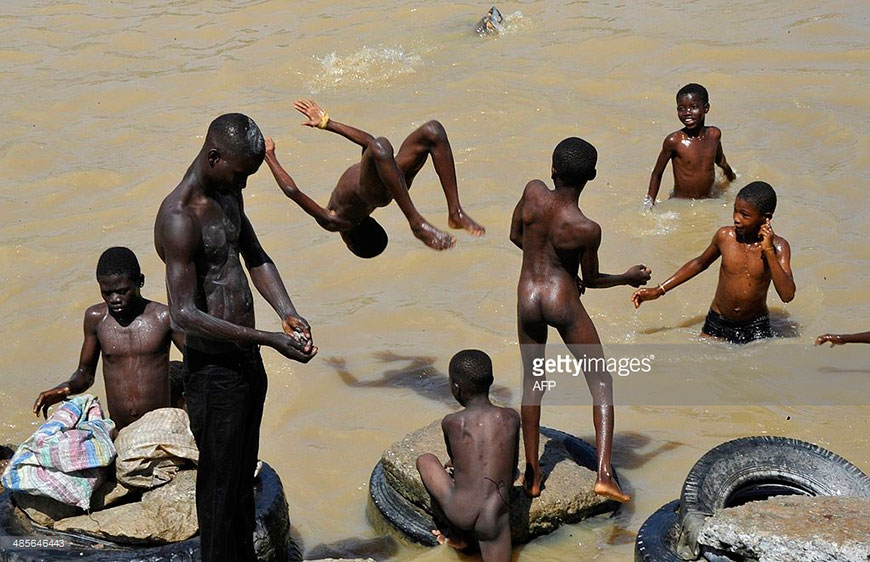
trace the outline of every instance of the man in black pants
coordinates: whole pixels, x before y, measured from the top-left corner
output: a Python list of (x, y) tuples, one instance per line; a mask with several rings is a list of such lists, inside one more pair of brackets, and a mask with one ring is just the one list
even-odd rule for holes
[[(164, 262), (172, 323), (186, 334), (185, 361), (189, 375), (184, 379), (187, 405), (200, 455), (196, 495), (203, 561), (254, 562), (253, 533), (255, 529), (253, 487), (260, 425), (267, 383), (259, 348), (263, 344), (294, 360), (307, 363), (316, 353), (308, 323), (296, 312), (275, 265), (262, 248), (244, 210), (242, 192), (250, 175), (256, 172), (265, 157), (264, 137), (255, 123), (242, 114), (226, 114), (211, 122), (203, 147), (178, 186), (164, 200), (158, 212), (155, 227), (155, 247)], [(255, 330), (253, 297), (239, 257), (243, 257), (254, 286), (281, 317), (284, 333)]]

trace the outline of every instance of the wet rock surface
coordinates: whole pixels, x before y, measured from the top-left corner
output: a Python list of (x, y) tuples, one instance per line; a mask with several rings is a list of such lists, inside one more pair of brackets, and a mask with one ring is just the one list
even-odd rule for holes
[(870, 558), (870, 499), (838, 496), (828, 497), (782, 496), (722, 510), (707, 520), (699, 536), (699, 543), (725, 554), (729, 559), (764, 562), (867, 562)]
[(54, 530), (87, 534), (122, 544), (157, 544), (187, 540), (198, 531), (195, 503), (196, 470), (181, 471), (170, 483), (143, 493), (141, 501), (108, 508), (85, 515), (59, 520), (54, 525)]
[[(540, 497), (533, 499), (527, 497), (518, 481), (510, 488), (511, 526), (514, 543), (524, 543), (535, 537), (552, 532), (563, 524), (577, 522), (596, 514), (614, 510), (618, 505), (594, 493), (593, 488), (596, 476), (593, 471), (578, 464), (565, 445), (566, 434), (543, 427), (540, 444), (542, 470), (544, 474), (544, 488)], [(386, 479), (398, 493), (426, 512), (431, 513), (430, 498), (423, 485), (416, 467), (416, 458), (423, 453), (433, 453), (444, 463), (448, 458), (439, 419), (429, 425), (410, 434), (387, 449), (382, 457)], [(521, 445), (519, 467), (525, 468), (525, 459)]]

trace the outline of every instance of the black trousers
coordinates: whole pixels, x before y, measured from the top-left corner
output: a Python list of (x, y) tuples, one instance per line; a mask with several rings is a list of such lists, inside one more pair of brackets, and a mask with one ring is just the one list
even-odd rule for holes
[(203, 562), (257, 562), (252, 541), (255, 528), (254, 475), (258, 453), (259, 433), (267, 387), (267, 378), (258, 347), (248, 350), (217, 354), (204, 353), (188, 347), (185, 351), (185, 396), (193, 434), (199, 449), (199, 460), (196, 487), (196, 502)]

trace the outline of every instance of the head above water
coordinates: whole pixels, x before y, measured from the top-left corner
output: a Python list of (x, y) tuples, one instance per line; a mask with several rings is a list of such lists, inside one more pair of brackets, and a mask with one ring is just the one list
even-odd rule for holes
[(96, 272), (97, 281), (100, 287), (102, 297), (107, 304), (111, 313), (116, 314), (123, 314), (129, 311), (132, 304), (141, 299), (140, 290), (144, 283), (144, 277), (141, 273), (139, 262), (135, 255), (128, 247), (111, 247), (103, 252), (98, 261)]
[(224, 187), (243, 189), (249, 176), (257, 171), (265, 156), (265, 140), (259, 128), (253, 120), (244, 114), (230, 113), (217, 117), (209, 126), (203, 149), (207, 155), (209, 177), (219, 188)]
[(678, 104), (681, 98), (687, 95), (692, 95), (698, 98), (701, 103), (705, 105), (709, 103), (709, 97), (708, 92), (704, 86), (696, 83), (690, 83), (680, 88), (676, 95), (676, 100)]
[(463, 350), (454, 355), (450, 362), (448, 370), (452, 393), (459, 403), (464, 405), (469, 398), (480, 395), (488, 395), (490, 387), (494, 383), (491, 358), (481, 350)]
[(341, 232), (341, 236), (350, 251), (359, 257), (367, 259), (375, 257), (381, 254), (388, 244), (388, 238), (387, 234), (383, 228), (373, 217), (368, 217), (351, 230)]
[(736, 197), (737, 200), (741, 200), (749, 204), (758, 212), (766, 218), (772, 218), (776, 207), (777, 199), (775, 191), (768, 183), (761, 181), (757, 181), (749, 183), (739, 191)]
[(597, 152), (594, 146), (579, 137), (569, 137), (560, 142), (554, 150), (552, 158), (552, 177), (554, 181), (560, 182), (564, 185), (575, 187), (581, 187), (596, 177)]

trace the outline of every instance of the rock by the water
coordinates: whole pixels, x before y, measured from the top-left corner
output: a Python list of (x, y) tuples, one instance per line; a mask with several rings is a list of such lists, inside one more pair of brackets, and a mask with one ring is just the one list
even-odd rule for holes
[(83, 510), (76, 506), (69, 505), (45, 496), (40, 496), (17, 492), (12, 492), (13, 503), (20, 509), (34, 522), (40, 525), (48, 527), (52, 527), (55, 522), (62, 519), (73, 517), (83, 514)]
[[(9, 461), (15, 453), (15, 448), (11, 445), (0, 445), (0, 475), (4, 472)], [(0, 484), (0, 492), (4, 491), (2, 484)]]
[[(538, 536), (552, 532), (563, 524), (577, 522), (596, 514), (614, 510), (617, 504), (594, 493), (595, 472), (577, 464), (565, 446), (564, 441), (567, 436), (559, 432), (542, 428), (540, 444), (542, 470), (545, 476), (544, 487), (539, 498), (532, 499), (527, 497), (518, 482), (510, 490), (511, 516), (511, 530), (514, 543), (524, 543)], [(408, 435), (388, 448), (383, 454), (382, 459), (386, 479), (397, 492), (414, 504), (431, 513), (430, 498), (423, 485), (415, 466), (417, 457), (425, 453), (433, 453), (444, 463), (448, 457), (439, 419), (431, 424)], [(526, 467), (523, 450), (520, 445), (519, 469)]]
[(140, 502), (126, 504), (59, 521), (54, 526), (55, 530), (83, 533), (102, 538), (122, 544), (150, 544), (183, 541), (193, 536), (198, 530), (195, 502), (196, 470), (181, 471), (170, 483), (144, 493)]
[(840, 496), (820, 497), (794, 496), (780, 496), (763, 501), (751, 502), (738, 507), (723, 509), (707, 520), (699, 535), (699, 543), (726, 553), (733, 553), (747, 559), (762, 562), (866, 562), (870, 559), (870, 499)]

